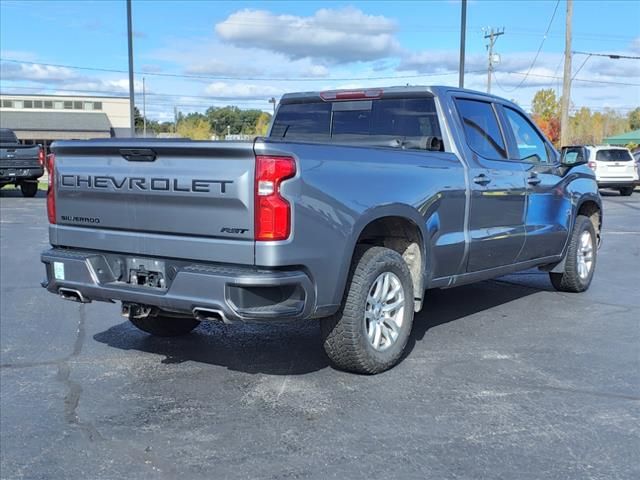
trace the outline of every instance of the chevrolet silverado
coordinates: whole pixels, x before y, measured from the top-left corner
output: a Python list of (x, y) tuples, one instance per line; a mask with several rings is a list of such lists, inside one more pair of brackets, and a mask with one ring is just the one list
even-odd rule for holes
[(277, 323), (312, 318), (319, 319), (323, 346), (334, 367), (361, 373), (379, 373), (399, 362), (410, 334), (415, 313), (421, 310), (429, 289), (453, 287), (535, 267), (549, 272), (551, 282), (558, 291), (579, 292), (588, 289), (595, 271), (602, 219), (602, 205), (593, 171), (574, 155), (562, 157), (520, 107), (499, 97), (463, 89), (408, 86), (365, 90), (292, 93), (283, 96), (267, 136), (248, 143), (173, 140), (123, 139), (56, 142), (47, 161), (50, 177), (47, 205), (51, 248), (41, 255), (47, 271), (44, 287), (68, 300), (122, 302), (122, 313), (138, 328), (153, 335), (170, 336), (188, 333), (202, 321)]

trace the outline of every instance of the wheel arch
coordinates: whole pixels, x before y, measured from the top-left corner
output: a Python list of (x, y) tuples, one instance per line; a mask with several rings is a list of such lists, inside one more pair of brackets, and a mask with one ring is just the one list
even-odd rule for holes
[(362, 215), (354, 226), (350, 244), (346, 250), (342, 268), (340, 293), (344, 296), (349, 269), (357, 246), (363, 244), (377, 245), (386, 247), (398, 252), (402, 256), (410, 270), (414, 289), (414, 311), (420, 311), (426, 283), (427, 241), (427, 235), (423, 217), (415, 208), (402, 204), (394, 204), (368, 210)]

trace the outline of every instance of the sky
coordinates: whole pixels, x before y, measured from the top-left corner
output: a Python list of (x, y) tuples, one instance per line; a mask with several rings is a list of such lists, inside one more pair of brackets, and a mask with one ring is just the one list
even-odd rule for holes
[[(144, 76), (147, 117), (171, 121), (175, 107), (184, 112), (205, 110), (209, 106), (235, 105), (271, 111), (268, 99), (288, 92), (398, 85), (458, 85), (460, 0), (337, 2), (322, 1), (236, 2), (133, 0), (132, 5), (136, 103), (142, 111), (142, 80)], [(128, 95), (126, 4), (124, 0), (82, 1), (0, 1), (0, 92), (9, 93)], [(487, 73), (486, 31), (491, 27), (505, 30), (494, 45), (500, 59), (495, 68), (492, 93), (515, 100), (527, 110), (537, 89), (552, 88), (561, 91), (564, 51), (565, 0), (468, 0), (465, 87), (486, 92)], [(572, 51), (640, 56), (640, 1), (574, 0)], [(624, 113), (640, 104), (640, 61), (574, 54), (573, 61), (572, 108), (615, 109)]]

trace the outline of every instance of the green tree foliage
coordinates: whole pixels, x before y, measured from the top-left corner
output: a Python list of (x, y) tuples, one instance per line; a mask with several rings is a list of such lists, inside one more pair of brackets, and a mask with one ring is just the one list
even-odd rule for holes
[(227, 106), (225, 107), (211, 107), (207, 109), (205, 113), (212, 127), (214, 133), (219, 136), (223, 136), (228, 133), (235, 134), (257, 134), (257, 129), (260, 119), (266, 114), (270, 120), (270, 115), (256, 109), (242, 110), (235, 106)]
[(266, 136), (267, 132), (271, 119), (271, 115), (265, 112), (261, 112), (261, 113), (257, 120), (255, 128), (255, 134), (259, 136)]
[(533, 115), (545, 120), (548, 121), (554, 118), (559, 118), (560, 102), (556, 97), (555, 90), (551, 88), (549, 89), (542, 89), (537, 91), (533, 97), (532, 106), (532, 111)]
[(628, 117), (629, 126), (630, 130), (635, 130), (640, 129), (640, 107), (636, 107), (635, 109), (629, 112)]
[(199, 113), (190, 113), (186, 115), (179, 115), (178, 119), (177, 132), (179, 136), (189, 138), (195, 140), (207, 140), (211, 139), (212, 133), (211, 125), (206, 115)]

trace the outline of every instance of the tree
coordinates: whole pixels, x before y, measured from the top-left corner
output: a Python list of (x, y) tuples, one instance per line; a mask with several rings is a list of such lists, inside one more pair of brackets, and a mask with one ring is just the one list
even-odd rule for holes
[(533, 115), (548, 121), (549, 119), (559, 117), (560, 102), (556, 97), (555, 90), (551, 88), (549, 89), (542, 89), (537, 91), (533, 97), (532, 106), (532, 111)]
[(552, 117), (548, 119), (548, 120), (538, 116), (534, 116), (533, 118), (537, 125), (542, 130), (545, 135), (554, 145), (558, 146), (560, 139), (560, 121), (558, 117)]
[(271, 119), (271, 115), (263, 111), (258, 118), (255, 127), (255, 134), (259, 136), (265, 136), (267, 132)]
[(632, 130), (636, 130), (640, 129), (640, 107), (636, 107), (635, 109), (629, 112), (628, 116), (629, 128)]
[(205, 115), (198, 113), (190, 113), (185, 116), (179, 114), (179, 120), (177, 128), (177, 132), (180, 136), (189, 138), (195, 140), (210, 140), (212, 135), (211, 125)]

